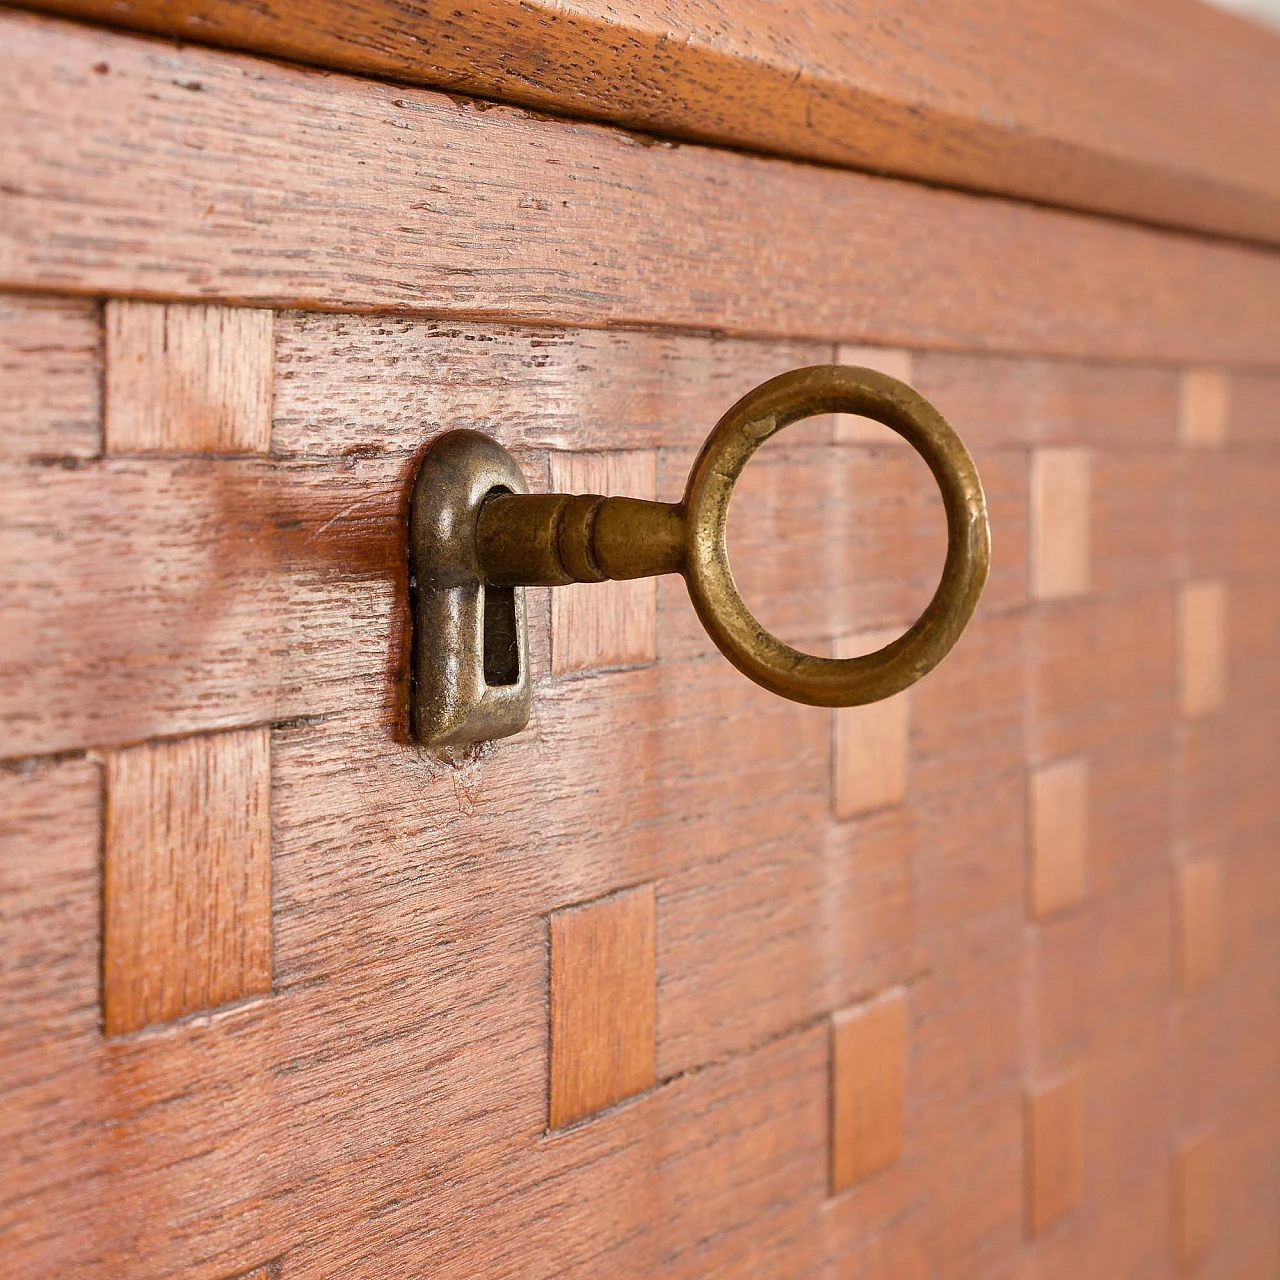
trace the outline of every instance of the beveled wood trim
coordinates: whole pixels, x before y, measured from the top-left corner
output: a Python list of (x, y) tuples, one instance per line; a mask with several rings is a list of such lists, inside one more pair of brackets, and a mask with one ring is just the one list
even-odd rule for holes
[(0, 287), (341, 310), (383, 310), (598, 326), (655, 325), (833, 341), (1236, 365), (1280, 365), (1280, 254), (836, 170), (701, 148), (639, 145), (633, 136), (589, 125), (539, 119), (509, 108), (478, 109), (432, 92), (323, 74), (196, 48), (176, 48), (12, 12), (0, 18), (0, 180), (8, 192), (0, 225)]
[(407, 6), (396, 0), (128, 0), (26, 0), (25, 6), (143, 31), (440, 88), (656, 133), (1265, 242), (1280, 243), (1280, 38), (1253, 23), (1182, 0), (1134, 0), (1077, 6), (1064, 0), (1005, 0), (976, 8), (962, 0), (906, 8), (889, 0), (859, 7), (858, 14), (813, 0), (787, 6), (744, 0), (727, 5), (688, 0), (678, 6), (642, 0), (621, 9), (583, 1), (485, 0), (466, 6)]

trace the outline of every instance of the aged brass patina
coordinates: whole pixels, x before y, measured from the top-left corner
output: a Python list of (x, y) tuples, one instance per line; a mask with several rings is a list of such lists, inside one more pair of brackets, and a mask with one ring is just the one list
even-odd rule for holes
[[(736, 667), (761, 686), (797, 702), (829, 707), (857, 705), (889, 697), (920, 679), (949, 652), (971, 617), (987, 577), (990, 547), (985, 501), (978, 473), (964, 444), (936, 410), (908, 385), (874, 370), (831, 365), (794, 370), (762, 384), (735, 404), (715, 427), (692, 466), (682, 502), (673, 504), (592, 495), (526, 494), (514, 483), (497, 484), (475, 505), (476, 485), (465, 486), (475, 522), (455, 521), (457, 536), (470, 540), (464, 551), (450, 552), (472, 566), (471, 591), (481, 581), (491, 590), (682, 573), (698, 616), (717, 646)], [(948, 524), (948, 549), (939, 586), (923, 614), (906, 633), (873, 654), (843, 660), (804, 654), (779, 641), (754, 618), (737, 589), (729, 563), (726, 541), (729, 504), (735, 483), (755, 451), (781, 429), (809, 416), (839, 412), (868, 416), (901, 434), (924, 457), (940, 487)], [(419, 632), (419, 681), (433, 662), (450, 671), (484, 671), (484, 626), (466, 628), (479, 647), (467, 657), (441, 649), (442, 633)], [(491, 717), (478, 716), (472, 729), (449, 718), (449, 743), (513, 733), (523, 722), (496, 730)], [(432, 549), (418, 546), (418, 504), (430, 500), (421, 480), (415, 495), (415, 562), (430, 580)], [(419, 737), (433, 743), (430, 715), (417, 717)], [(442, 638), (456, 645), (460, 633), (455, 626)], [(456, 432), (433, 444), (430, 455)]]
[(423, 457), (413, 492), (410, 521), (411, 583), (414, 598), (413, 729), (417, 739), (434, 747), (461, 747), (515, 733), (527, 723), (532, 705), (532, 690), (528, 668), (524, 591), (486, 582), (476, 557), (476, 515), (489, 495), (507, 490), (522, 494), (527, 487), (515, 459), (498, 443), (477, 432), (456, 429), (436, 439)]

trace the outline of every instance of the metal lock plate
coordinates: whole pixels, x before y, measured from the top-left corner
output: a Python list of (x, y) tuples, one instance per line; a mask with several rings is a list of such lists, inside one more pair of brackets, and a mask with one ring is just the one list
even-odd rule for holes
[(419, 741), (434, 748), (460, 747), (517, 733), (528, 722), (532, 703), (524, 593), (521, 586), (496, 586), (485, 583), (477, 557), (476, 524), (482, 502), (493, 492), (527, 493), (527, 485), (514, 459), (500, 444), (476, 432), (457, 429), (438, 438), (425, 453), (413, 491), (410, 519), (410, 568), (413, 605), (413, 731)]

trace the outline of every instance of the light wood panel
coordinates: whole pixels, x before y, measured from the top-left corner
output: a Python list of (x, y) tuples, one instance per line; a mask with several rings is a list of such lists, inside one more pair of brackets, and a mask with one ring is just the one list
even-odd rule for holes
[(215, 9), (187, 0), (29, 0), (29, 5), (200, 41), (447, 88), (666, 134), (767, 151), (1233, 235), (1280, 240), (1275, 143), (1266, 126), (1280, 110), (1274, 83), (1275, 36), (1234, 18), (1183, 2), (1075, 7), (1030, 0), (1010, 0), (976, 11), (957, 0), (931, 6), (927, 17), (885, 2), (862, 6), (855, 15), (809, 2), (780, 12), (763, 3), (658, 5), (648, 0), (622, 11), (588, 3), (556, 6), (489, 0), (464, 10), (405, 13), (389, 0), (317, 4), (286, 0), (266, 10), (245, 0), (227, 0)]
[(273, 372), (272, 311), (204, 305), (162, 304), (110, 299), (105, 306), (105, 384), (104, 430), (107, 453), (265, 453), (270, 449)]
[(1088, 450), (1076, 448), (1050, 448), (1036, 450), (1032, 458), (1030, 505), (1031, 533), (1030, 567), (1032, 595), (1039, 600), (1055, 600), (1085, 594), (1090, 588), (1091, 460)]
[(1225, 371), (1218, 369), (1192, 369), (1183, 372), (1179, 392), (1179, 436), (1185, 444), (1200, 446), (1217, 446), (1225, 442), (1230, 414), (1230, 384)]
[(1222, 921), (1222, 865), (1218, 858), (1200, 858), (1179, 866), (1176, 873), (1179, 977), (1181, 988), (1185, 993), (1203, 985), (1217, 976), (1220, 964)]
[(89, 300), (0, 294), (0, 458), (89, 458), (100, 452), (101, 335), (99, 306)]
[(1217, 1204), (1217, 1160), (1215, 1134), (1206, 1134), (1181, 1147), (1172, 1158), (1173, 1234), (1173, 1251), (1175, 1259), (1185, 1267), (1191, 1267), (1204, 1259), (1213, 1245), (1216, 1232)]
[[(314, 713), (327, 698), (316, 699), (316, 687), (337, 678), (332, 692), (366, 661), (393, 668), (402, 660), (387, 617), (403, 600), (404, 556), (399, 513), (407, 499), (403, 462), (274, 466), (264, 460), (108, 459), (90, 469), (14, 468), (0, 470), (3, 574), (0, 615), (4, 750), (12, 755), (112, 744)], [(73, 669), (95, 672), (90, 699), (64, 677)]]
[(1184, 715), (1191, 717), (1206, 715), (1221, 709), (1226, 699), (1228, 626), (1226, 586), (1221, 580), (1207, 580), (1184, 584), (1180, 589), (1177, 600), (1179, 703)]
[[(656, 618), (657, 582), (653, 577), (626, 581), (569, 585), (551, 592), (551, 669), (556, 674), (654, 661), (657, 655)], [(656, 457), (651, 451), (601, 454), (552, 453), (549, 458), (549, 483), (551, 492), (656, 499)]]
[(106, 812), (103, 867), (103, 1022), (105, 1034), (115, 1035), (271, 990), (271, 781), (269, 732), (262, 728), (115, 749), (106, 755)]
[(1083, 1129), (1084, 1083), (1083, 1074), (1078, 1069), (1054, 1083), (1029, 1094), (1026, 1106), (1027, 1144), (1027, 1229), (1032, 1236), (1039, 1235), (1076, 1209), (1081, 1200), (1083, 1181)]
[[(538, 119), (507, 108), (480, 110), (427, 91), (325, 75), (183, 47), (158, 60), (147, 42), (11, 13), (0, 27), (0, 108), (13, 123), (0, 140), (0, 174), (43, 198), (16, 204), (0, 235), (0, 285), (185, 300), (499, 317), (589, 324), (654, 324), (833, 341), (1242, 365), (1280, 363), (1280, 258), (1266, 252), (844, 172), (692, 147), (650, 147), (612, 129)], [(272, 101), (272, 129), (259, 129), (263, 97)]]
[(1088, 890), (1089, 830), (1089, 761), (1077, 757), (1047, 765), (1033, 771), (1030, 776), (1030, 819), (1029, 911), (1033, 918), (1042, 919), (1083, 902)]
[(1179, 372), (1141, 364), (1042, 359), (968, 353), (913, 351), (912, 384), (937, 404), (970, 447), (1028, 446), (1167, 451), (1176, 440)]
[(98, 763), (82, 758), (30, 762), (22, 770), (0, 769), (0, 977), (5, 993), (0, 1005), (0, 1091), (0, 1182), (7, 1196), (0, 1214), (5, 1236), (5, 1269), (16, 1276), (43, 1276), (66, 1266), (68, 1247), (66, 1178), (56, 1170), (55, 1135), (73, 1130), (79, 1141), (64, 1151), (81, 1174), (94, 1166), (90, 1141), (80, 1123), (98, 1094), (84, 1066), (100, 1044), (100, 950), (102, 811), (102, 776)]
[[(910, 754), (911, 694), (909, 690), (882, 701), (861, 706), (836, 709), (833, 714), (833, 805), (836, 818), (845, 819), (901, 803), (906, 795)], [(835, 657), (850, 657), (872, 652), (897, 638), (901, 631), (892, 630), (862, 633), (841, 638), (835, 645)]]
[(907, 1042), (907, 1004), (905, 992), (899, 989), (884, 993), (872, 1001), (834, 1014), (831, 1025), (831, 1191), (837, 1193), (893, 1163), (902, 1152)]
[(653, 1086), (655, 1078), (655, 898), (653, 886), (641, 886), (593, 903), (559, 910), (550, 916), (550, 1048), (549, 1127), (556, 1129)]

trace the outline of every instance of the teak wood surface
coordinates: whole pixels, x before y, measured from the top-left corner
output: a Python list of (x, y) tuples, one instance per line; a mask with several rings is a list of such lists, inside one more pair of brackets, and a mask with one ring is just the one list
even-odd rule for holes
[(485, 0), (461, 6), (367, 0), (21, 0), (26, 6), (213, 44), (611, 123), (664, 136), (781, 155), (1274, 244), (1280, 243), (1280, 36), (1190, 0), (993, 0), (932, 0), (927, 4), (864, 0), (855, 6), (814, 0), (779, 5), (769, 0), (634, 0), (623, 8), (593, 0)]
[(0, 18), (0, 168), (8, 191), (0, 233), (0, 286), (62, 292), (579, 324), (696, 328), (745, 335), (1094, 357), (1103, 360), (1280, 365), (1280, 255), (1269, 251), (842, 171), (694, 146), (661, 145), (616, 130), (552, 120), (426, 91), (125, 37), (11, 12)]
[[(375, 81), (10, 11), (0, 19), (0, 1012), (0, 1272), (17, 1280), (565, 1277), (1158, 1278), (1273, 1280), (1280, 1268), (1280, 860), (1280, 665), (1280, 266), (1273, 250), (787, 160), (652, 139)], [(409, 741), (407, 501), (420, 452), (445, 429), (478, 428), (511, 447), (535, 489), (601, 476), (673, 500), (710, 425), (746, 390), (783, 369), (850, 357), (899, 372), (939, 407), (972, 448), (989, 495), (995, 561), (979, 614), (947, 662), (873, 719), (772, 699), (729, 668), (698, 625), (678, 578), (590, 606), (529, 591), (534, 716), (524, 732), (459, 761), (435, 758)], [(851, 652), (912, 620), (934, 587), (946, 539), (935, 488), (914, 454), (848, 420), (814, 419), (768, 444), (739, 482), (729, 544), (744, 597), (777, 635), (814, 653)], [(1178, 5), (1045, 7), (1065, 32), (1125, 13), (1165, 33), (1144, 74), (1172, 81), (1237, 24)], [(352, 48), (370, 14), (385, 19), (367, 57), (423, 46), (440, 14), (350, 6), (328, 39)], [(1227, 122), (1250, 77), (1203, 92), (1197, 126), (1222, 144), (1194, 173), (1225, 181), (1252, 145)], [(924, 52), (894, 53), (916, 10), (869, 50), (922, 92), (959, 93)], [(1087, 105), (1084, 53), (1064, 37), (1056, 56), (1083, 81), (1074, 100), (1049, 76), (1024, 88), (1045, 118)], [(288, 5), (209, 4), (201, 16), (295, 34)], [(139, 4), (110, 20), (179, 27), (196, 8)], [(473, 48), (473, 66), (529, 56), (518, 29)], [(571, 26), (572, 12), (494, 6), (467, 13)], [(303, 56), (222, 26), (194, 38)], [(918, 155), (951, 164), (946, 146), (922, 126)], [(1275, 74), (1262, 38), (1236, 56)], [(739, 98), (723, 96), (724, 119), (754, 128)], [(698, 39), (668, 56), (696, 67)]]

